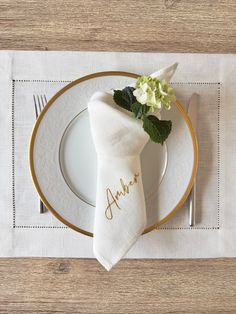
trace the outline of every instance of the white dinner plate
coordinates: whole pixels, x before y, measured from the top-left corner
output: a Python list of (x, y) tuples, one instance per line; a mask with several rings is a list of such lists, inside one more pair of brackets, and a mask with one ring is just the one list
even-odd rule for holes
[[(99, 90), (104, 91), (130, 85), (138, 75), (122, 72), (100, 72), (81, 78), (69, 84), (61, 90), (49, 101), (36, 122), (32, 135), (30, 145), (30, 168), (34, 184), (42, 200), (48, 209), (65, 224), (79, 232), (92, 236), (96, 194), (96, 173), (97, 169), (95, 148), (91, 137), (87, 104), (89, 99), (93, 93)], [(166, 143), (162, 146), (149, 141), (141, 155), (142, 172), (147, 212), (147, 227), (144, 232), (149, 232), (169, 219), (185, 201), (193, 184), (197, 169), (197, 161), (198, 157), (196, 137), (189, 118), (177, 101), (170, 111), (162, 111), (162, 117), (172, 121), (172, 131)]]

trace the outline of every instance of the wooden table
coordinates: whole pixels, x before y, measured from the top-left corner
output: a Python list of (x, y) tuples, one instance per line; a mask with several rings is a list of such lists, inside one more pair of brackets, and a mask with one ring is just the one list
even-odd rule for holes
[[(94, 260), (60, 259), (44, 259), (29, 258), (25, 259), (0, 259), (0, 313), (174, 313), (236, 313), (236, 259), (200, 260), (128, 260), (120, 262), (109, 274)], [(232, 0), (171, 0), (167, 1), (147, 0), (112, 1), (106, 0), (95, 1), (77, 0), (0, 0), (0, 49), (53, 50), (81, 50), (195, 52), (236, 53), (236, 2)]]

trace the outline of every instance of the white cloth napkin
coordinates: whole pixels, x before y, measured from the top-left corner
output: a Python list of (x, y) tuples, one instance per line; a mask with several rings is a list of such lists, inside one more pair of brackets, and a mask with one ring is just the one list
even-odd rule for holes
[[(142, 177), (140, 162), (140, 154), (148, 141), (149, 137), (143, 129), (140, 121), (135, 119), (132, 114), (118, 107), (114, 102), (112, 93), (98, 92), (91, 97), (88, 107), (92, 134), (97, 154), (98, 161), (97, 188), (96, 207), (94, 229), (94, 238), (93, 247), (94, 253), (99, 262), (109, 271), (127, 252), (144, 230), (146, 226), (146, 208), (143, 188)], [(151, 77), (157, 77), (169, 81), (176, 69), (177, 64), (174, 64), (169, 67), (154, 73)]]

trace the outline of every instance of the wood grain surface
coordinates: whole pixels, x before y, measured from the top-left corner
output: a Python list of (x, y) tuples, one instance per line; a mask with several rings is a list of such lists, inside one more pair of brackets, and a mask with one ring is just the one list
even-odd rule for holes
[(0, 0), (0, 49), (61, 50), (94, 50), (127, 51), (210, 52), (236, 52), (236, 7), (235, 0), (160, 0), (123, 0), (119, 1), (115, 0), (33, 0)]
[(150, 313), (236, 313), (236, 263), (234, 259), (226, 260), (143, 260), (121, 261), (109, 274), (94, 260), (58, 259), (0, 259), (0, 313), (110, 313), (114, 314), (129, 313), (141, 314)]
[[(236, 313), (236, 259), (204, 260), (122, 260), (109, 274), (94, 260), (58, 259), (28, 259), (0, 259), (0, 313), (158, 313)], [(236, 0), (231, 0), (169, 0), (163, 1), (151, 0), (131, 0), (127, 1), (103, 0), (97, 1), (75, 0), (0, 0), (0, 49), (47, 50), (83, 50), (128, 51), (201, 52), (213, 52), (236, 53)]]

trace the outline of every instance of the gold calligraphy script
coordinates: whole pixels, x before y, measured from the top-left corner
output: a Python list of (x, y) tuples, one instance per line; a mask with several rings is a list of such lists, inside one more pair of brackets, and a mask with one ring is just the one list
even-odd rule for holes
[(135, 174), (132, 180), (127, 184), (124, 183), (123, 179), (120, 179), (120, 182), (121, 190), (116, 191), (116, 192), (114, 195), (110, 188), (107, 188), (106, 191), (107, 200), (108, 204), (105, 211), (105, 215), (107, 219), (111, 220), (113, 217), (113, 215), (112, 206), (116, 206), (117, 208), (121, 210), (121, 208), (118, 202), (121, 197), (125, 197), (130, 192), (130, 188), (138, 182), (139, 173)]

